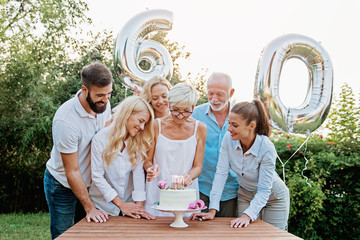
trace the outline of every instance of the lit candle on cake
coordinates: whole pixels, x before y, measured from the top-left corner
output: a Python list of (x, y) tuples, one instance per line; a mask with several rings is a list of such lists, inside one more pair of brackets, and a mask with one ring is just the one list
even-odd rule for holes
[(172, 175), (171, 185), (171, 189), (176, 190), (183, 190), (184, 188), (184, 177), (182, 176), (176, 175)]
[(171, 185), (171, 189), (174, 190), (176, 189), (176, 185), (175, 187), (176, 183), (176, 176), (174, 175), (172, 175)]

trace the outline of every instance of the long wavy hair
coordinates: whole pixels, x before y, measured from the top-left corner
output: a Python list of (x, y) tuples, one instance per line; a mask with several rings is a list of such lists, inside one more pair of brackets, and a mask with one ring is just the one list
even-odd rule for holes
[[(153, 127), (154, 115), (152, 108), (144, 99), (138, 96), (129, 96), (122, 101), (114, 110), (115, 110), (113, 123), (108, 137), (108, 143), (102, 155), (105, 162), (108, 166), (114, 160), (119, 152), (123, 146), (125, 139), (127, 142), (127, 151), (130, 157), (130, 161), (133, 167), (136, 165), (138, 161), (143, 161), (154, 137), (154, 131)], [(137, 133), (135, 137), (131, 137), (127, 129), (127, 123), (130, 116), (140, 112), (148, 112), (150, 115), (149, 121), (145, 125), (143, 130)]]

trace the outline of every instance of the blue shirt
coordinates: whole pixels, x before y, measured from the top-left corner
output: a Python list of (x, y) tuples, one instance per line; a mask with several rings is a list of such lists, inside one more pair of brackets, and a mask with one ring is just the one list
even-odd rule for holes
[(225, 183), (229, 169), (230, 168), (236, 173), (238, 181), (241, 187), (251, 192), (255, 192), (254, 198), (251, 200), (250, 205), (243, 213), (247, 214), (253, 222), (257, 217), (262, 208), (266, 205), (272, 191), (273, 183), (279, 178), (275, 170), (276, 157), (277, 155), (276, 150), (273, 144), (267, 136), (261, 135), (257, 135), (253, 144), (249, 150), (244, 153), (239, 140), (231, 140), (231, 136), (228, 132), (224, 137), (220, 152), (220, 154), (212, 189), (210, 195), (210, 204), (209, 209), (213, 208), (214, 209), (219, 210), (219, 205), (222, 189)]
[[(202, 172), (198, 179), (199, 181), (199, 191), (206, 196), (210, 196), (210, 193), (215, 174), (217, 162), (218, 162), (220, 149), (223, 138), (228, 128), (228, 115), (221, 130), (215, 117), (211, 112), (209, 103), (205, 103), (201, 105), (196, 107), (193, 112), (191, 116), (196, 119), (206, 124), (207, 128), (207, 135), (205, 149), (205, 153), (203, 161)], [(228, 173), (228, 177), (225, 184), (223, 192), (222, 191), (221, 201), (225, 201), (236, 198), (237, 196), (238, 185), (236, 175), (231, 169)], [(230, 109), (233, 105), (230, 102)]]

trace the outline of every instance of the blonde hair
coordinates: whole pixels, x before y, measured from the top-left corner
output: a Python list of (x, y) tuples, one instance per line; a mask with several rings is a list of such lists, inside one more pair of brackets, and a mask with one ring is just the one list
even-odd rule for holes
[[(113, 161), (123, 146), (125, 140), (127, 140), (127, 151), (130, 157), (130, 161), (133, 167), (139, 160), (143, 161), (150, 146), (154, 136), (154, 131), (153, 127), (154, 115), (153, 111), (150, 105), (145, 100), (138, 96), (129, 96), (122, 101), (115, 109), (113, 124), (108, 137), (108, 143), (102, 155), (105, 162), (108, 166)], [(130, 136), (126, 139), (129, 134), (127, 130), (127, 122), (130, 116), (140, 112), (149, 112), (150, 118), (148, 122), (144, 125), (144, 130), (137, 133), (135, 137)]]
[(198, 100), (198, 96), (197, 92), (194, 87), (184, 82), (175, 85), (169, 92), (168, 100), (170, 105), (173, 106), (186, 106), (184, 107), (196, 106), (197, 100)]
[(150, 103), (152, 99), (152, 96), (151, 91), (154, 86), (158, 84), (160, 84), (164, 85), (170, 90), (172, 86), (171, 85), (167, 79), (157, 76), (156, 76), (145, 82), (143, 87), (144, 91), (141, 93), (141, 97), (145, 99), (146, 101)]

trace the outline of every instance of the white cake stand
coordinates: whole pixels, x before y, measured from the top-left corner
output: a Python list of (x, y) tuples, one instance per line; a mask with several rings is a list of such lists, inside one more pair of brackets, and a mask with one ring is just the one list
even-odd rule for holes
[[(203, 209), (191, 209), (192, 210), (186, 209), (175, 209), (177, 210), (171, 209), (165, 209), (161, 208), (157, 205), (155, 205), (151, 207), (153, 208), (153, 209), (164, 212), (170, 212), (174, 214), (175, 218), (174, 222), (170, 224), (171, 227), (178, 228), (183, 228), (188, 227), (188, 223), (187, 225), (183, 220), (183, 217), (185, 213), (192, 212), (197, 212)], [(202, 208), (204, 209), (206, 208)]]

